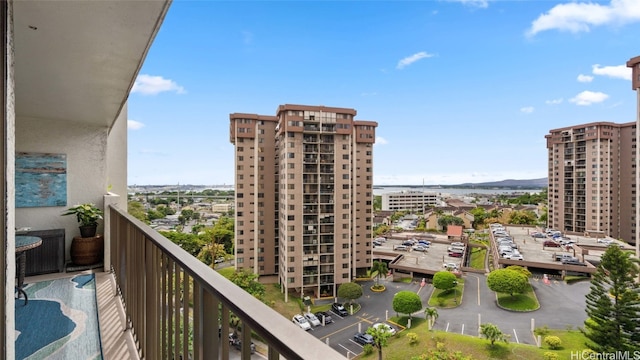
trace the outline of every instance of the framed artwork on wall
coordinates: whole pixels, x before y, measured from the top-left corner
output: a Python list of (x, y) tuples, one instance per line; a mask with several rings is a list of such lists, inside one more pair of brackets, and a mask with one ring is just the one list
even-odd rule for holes
[(16, 152), (15, 169), (15, 180), (16, 192), (15, 199), (16, 203), (15, 206), (20, 208), (29, 207), (40, 207), (63, 206), (67, 206), (67, 171), (66, 154), (34, 153)]

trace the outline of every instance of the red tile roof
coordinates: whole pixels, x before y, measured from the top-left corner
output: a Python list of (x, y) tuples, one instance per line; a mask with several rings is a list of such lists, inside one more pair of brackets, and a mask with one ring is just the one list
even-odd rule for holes
[(447, 228), (447, 236), (457, 237), (461, 237), (463, 233), (463, 226), (455, 225), (449, 225)]

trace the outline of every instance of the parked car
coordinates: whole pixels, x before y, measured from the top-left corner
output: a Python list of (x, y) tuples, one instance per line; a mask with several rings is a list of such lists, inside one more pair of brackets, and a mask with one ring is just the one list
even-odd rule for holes
[(455, 257), (460, 258), (464, 255), (463, 254), (462, 252), (448, 252), (448, 256), (451, 257)]
[(408, 251), (409, 247), (405, 245), (396, 245), (395, 247), (394, 245), (394, 250), (401, 251)]
[(554, 241), (550, 240), (547, 240), (543, 242), (543, 247), (560, 247), (560, 244)]
[(599, 238), (598, 240), (597, 238), (597, 243), (602, 243), (606, 245), (612, 244), (613, 240), (605, 238)]
[(320, 320), (312, 313), (304, 313), (304, 316), (310, 324), (314, 326), (320, 326), (321, 324)]
[(413, 252), (414, 251), (426, 252), (428, 249), (427, 247), (420, 245), (414, 245), (412, 248)]
[(577, 261), (579, 260), (575, 257), (571, 255), (567, 254), (556, 254), (554, 258), (555, 261), (560, 261), (564, 263), (566, 261)]
[(559, 240), (559, 243), (562, 245), (571, 245), (576, 243), (576, 241), (568, 238), (563, 238)]
[(431, 242), (427, 240), (420, 240), (418, 241), (418, 245), (428, 246), (426, 247), (430, 246)]
[(326, 312), (317, 312), (314, 314), (322, 324), (323, 320), (325, 325), (331, 323), (333, 323), (333, 320), (331, 316)]
[(384, 237), (378, 237), (373, 240), (381, 242), (386, 242), (386, 238)]
[(465, 244), (461, 242), (453, 242), (449, 245), (454, 246), (464, 247), (465, 245)]
[(506, 259), (515, 260), (524, 260), (522, 255), (519, 253), (514, 253), (510, 254), (505, 254), (504, 258)]
[(364, 345), (368, 344), (373, 345), (374, 341), (373, 337), (369, 334), (363, 333), (356, 333), (354, 336), (354, 341), (362, 345)]
[(585, 263), (581, 262), (577, 259), (573, 258), (575, 259), (566, 259), (562, 260), (562, 264), (569, 265), (587, 266)]
[(407, 240), (408, 241), (404, 241), (402, 244), (402, 245), (406, 246), (410, 246), (409, 247), (413, 245), (414, 243), (413, 241)]
[(348, 313), (344, 306), (340, 303), (333, 303), (331, 307), (332, 311), (337, 314), (341, 316), (347, 316), (348, 314)]
[(450, 262), (448, 263), (444, 263), (443, 266), (446, 269), (454, 270), (458, 269), (458, 265), (455, 263)]
[(305, 330), (309, 330), (311, 329), (311, 325), (310, 324), (305, 317), (299, 314), (297, 314), (293, 316), (292, 321), (302, 329)]
[(394, 335), (396, 334), (396, 329), (385, 323), (376, 323), (371, 326), (376, 329), (382, 328), (384, 329), (393, 336)]
[[(229, 337), (229, 344), (238, 350), (242, 350), (242, 343), (240, 339), (236, 334), (230, 332)], [(251, 354), (254, 354), (256, 350), (256, 346), (252, 341), (250, 345), (250, 350)]]
[(543, 234), (538, 232), (535, 232), (531, 234), (532, 237), (537, 238), (545, 238), (547, 237)]
[(517, 247), (517, 245), (512, 241), (502, 241), (498, 243), (499, 248), (500, 247), (504, 246), (505, 247), (511, 247), (512, 249), (516, 249)]

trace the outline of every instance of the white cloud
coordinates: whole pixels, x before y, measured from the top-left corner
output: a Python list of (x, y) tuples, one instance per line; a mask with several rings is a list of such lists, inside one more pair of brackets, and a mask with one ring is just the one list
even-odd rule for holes
[(127, 120), (127, 126), (129, 130), (136, 130), (140, 129), (145, 126), (143, 123), (133, 120)]
[(627, 80), (631, 80), (632, 74), (631, 68), (626, 67), (626, 65), (608, 66), (601, 66), (598, 64), (592, 65), (592, 70), (593, 74), (605, 76)]
[(415, 62), (420, 60), (424, 58), (429, 58), (435, 56), (433, 55), (423, 51), (404, 58), (398, 62), (397, 67), (397, 69), (403, 69), (403, 68), (412, 64)]
[(611, 0), (609, 4), (602, 5), (592, 2), (573, 2), (558, 4), (532, 22), (531, 26), (527, 33), (528, 36), (533, 36), (538, 33), (543, 31), (555, 29), (574, 33), (583, 32), (588, 32), (592, 27), (610, 24), (618, 25), (633, 22), (640, 21), (640, 1), (636, 0)]
[(534, 107), (530, 106), (526, 107), (523, 107), (519, 110), (523, 113), (529, 114), (533, 112), (534, 112)]
[(588, 106), (594, 103), (598, 103), (602, 102), (610, 96), (601, 92), (583, 91), (577, 95), (573, 98), (569, 100), (571, 102), (581, 106)]
[(549, 105), (555, 105), (559, 104), (563, 102), (563, 98), (557, 98), (559, 99), (546, 100), (545, 103)]
[(143, 74), (139, 75), (134, 84), (131, 93), (140, 93), (144, 95), (155, 95), (161, 92), (170, 91), (174, 91), (179, 94), (185, 93), (184, 88), (176, 83), (172, 80), (163, 78), (162, 76), (154, 76)]
[(592, 82), (594, 77), (589, 75), (579, 74), (576, 81), (584, 83)]
[(480, 8), (487, 8), (488, 6), (489, 0), (448, 0), (446, 1), (460, 3), (464, 5)]
[(383, 145), (388, 144), (388, 141), (382, 137), (381, 136), (377, 136), (375, 140), (375, 144), (378, 145)]

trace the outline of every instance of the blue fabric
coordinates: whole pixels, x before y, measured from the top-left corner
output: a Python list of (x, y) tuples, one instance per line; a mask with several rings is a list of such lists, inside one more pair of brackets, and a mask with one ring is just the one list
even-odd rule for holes
[(70, 334), (76, 326), (74, 322), (62, 313), (60, 303), (46, 300), (29, 300), (26, 306), (16, 304), (16, 328), (21, 334), (16, 340), (16, 359), (24, 359), (45, 346)]
[(96, 286), (94, 274), (83, 274), (73, 277), (27, 284), (24, 289), (28, 293), (29, 301), (25, 306), (23, 299), (16, 299), (15, 307), (16, 323), (16, 359), (42, 359), (50, 357), (62, 359), (102, 359), (102, 353), (97, 312)]

